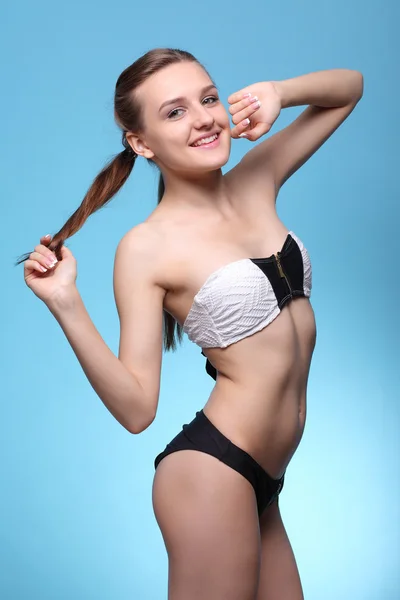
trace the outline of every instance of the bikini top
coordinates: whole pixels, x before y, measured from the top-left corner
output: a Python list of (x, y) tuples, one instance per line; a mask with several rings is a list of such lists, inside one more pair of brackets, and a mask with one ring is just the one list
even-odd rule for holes
[[(312, 272), (309, 254), (303, 242), (290, 230), (280, 251), (266, 258), (244, 258), (226, 264), (210, 274), (195, 296), (191, 307), (183, 325), (183, 329), (191, 340), (202, 348), (217, 347), (224, 348), (263, 329), (277, 317), (286, 303), (298, 296), (310, 297), (312, 285)], [(215, 369), (207, 359), (206, 370), (216, 380)]]

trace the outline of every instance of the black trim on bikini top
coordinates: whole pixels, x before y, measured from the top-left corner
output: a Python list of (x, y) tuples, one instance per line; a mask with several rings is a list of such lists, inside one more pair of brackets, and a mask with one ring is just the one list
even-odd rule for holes
[[(297, 243), (290, 234), (288, 234), (281, 251), (266, 258), (250, 258), (250, 260), (259, 267), (268, 279), (274, 292), (280, 310), (291, 300), (295, 297), (305, 296), (304, 285), (304, 264), (301, 251)], [(205, 368), (207, 373), (216, 381), (217, 376), (217, 371), (207, 357)], [(200, 354), (205, 355), (202, 349)]]

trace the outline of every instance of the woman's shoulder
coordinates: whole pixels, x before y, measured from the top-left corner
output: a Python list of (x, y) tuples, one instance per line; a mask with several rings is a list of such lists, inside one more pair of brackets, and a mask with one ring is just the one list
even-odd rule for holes
[(165, 242), (165, 237), (162, 228), (156, 222), (144, 221), (137, 224), (125, 232), (125, 233), (118, 243), (117, 252), (125, 252), (134, 259), (138, 259), (145, 262), (149, 267), (156, 269), (162, 255), (162, 249)]
[(119, 245), (131, 248), (132, 250), (136, 250), (142, 253), (146, 253), (151, 252), (154, 246), (160, 241), (161, 233), (158, 227), (153, 223), (149, 221), (144, 221), (137, 224), (125, 232), (119, 243)]

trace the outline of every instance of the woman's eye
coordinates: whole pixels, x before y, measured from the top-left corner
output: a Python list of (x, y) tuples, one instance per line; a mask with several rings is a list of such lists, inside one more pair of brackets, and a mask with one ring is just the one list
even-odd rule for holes
[(204, 101), (207, 100), (211, 100), (209, 99), (216, 101), (214, 102), (218, 101), (218, 97), (212, 96), (205, 98)]
[(173, 113), (177, 113), (180, 110), (184, 110), (182, 109), (175, 109), (168, 114), (168, 118), (171, 118), (171, 116), (177, 116)]

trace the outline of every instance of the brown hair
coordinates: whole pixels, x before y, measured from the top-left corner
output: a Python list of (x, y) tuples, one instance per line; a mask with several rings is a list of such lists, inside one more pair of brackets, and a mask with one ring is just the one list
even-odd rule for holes
[[(156, 48), (147, 52), (128, 67), (120, 75), (116, 83), (114, 99), (114, 117), (118, 126), (122, 131), (122, 142), (124, 149), (105, 165), (93, 181), (77, 210), (73, 213), (63, 226), (52, 238), (49, 247), (55, 254), (58, 260), (61, 260), (61, 249), (66, 239), (75, 234), (83, 225), (90, 215), (107, 204), (112, 197), (118, 192), (128, 178), (133, 168), (137, 156), (133, 151), (126, 138), (127, 131), (139, 132), (143, 130), (143, 119), (142, 108), (135, 97), (134, 92), (148, 77), (165, 67), (175, 63), (186, 61), (201, 63), (190, 53), (179, 49), (163, 48)], [(175, 328), (177, 328), (177, 338), (181, 343), (183, 334), (181, 325), (167, 312), (163, 308), (164, 342), (165, 351), (176, 349)], [(160, 172), (158, 190), (158, 203), (161, 202), (165, 189), (162, 175)], [(30, 252), (17, 259), (16, 266), (29, 258)], [(145, 160), (157, 167), (156, 163), (150, 159)]]

